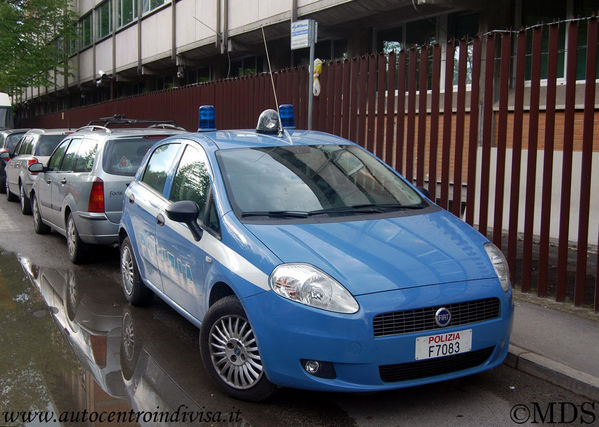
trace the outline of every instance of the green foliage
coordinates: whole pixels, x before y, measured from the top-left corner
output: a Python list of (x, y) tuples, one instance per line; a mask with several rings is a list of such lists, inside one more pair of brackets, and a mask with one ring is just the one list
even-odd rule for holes
[(64, 42), (72, 40), (76, 37), (75, 25), (77, 16), (69, 7), (70, 0), (0, 0), (0, 91), (15, 94), (28, 87), (47, 86), (54, 84), (54, 74), (63, 75), (68, 72), (65, 65), (68, 53), (65, 48), (68, 44)]

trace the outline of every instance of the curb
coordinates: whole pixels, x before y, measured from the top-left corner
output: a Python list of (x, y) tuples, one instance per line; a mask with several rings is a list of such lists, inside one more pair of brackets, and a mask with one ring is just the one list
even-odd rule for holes
[(504, 363), (508, 366), (552, 383), (572, 392), (582, 395), (596, 401), (599, 401), (599, 378), (581, 371), (577, 370), (538, 354), (512, 344), (509, 344), (509, 351)]

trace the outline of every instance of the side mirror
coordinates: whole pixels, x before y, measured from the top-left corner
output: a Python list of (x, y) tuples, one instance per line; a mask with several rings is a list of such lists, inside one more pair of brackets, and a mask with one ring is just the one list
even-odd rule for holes
[(429, 199), (431, 199), (431, 195), (429, 191), (429, 190), (422, 186), (416, 188)]
[(44, 171), (44, 165), (41, 163), (32, 163), (28, 168), (29, 171), (33, 173), (45, 172)]
[(165, 210), (167, 216), (170, 220), (186, 224), (190, 230), (195, 241), (199, 241), (202, 237), (203, 231), (198, 224), (197, 221), (200, 211), (198, 206), (194, 201), (187, 200), (172, 203)]

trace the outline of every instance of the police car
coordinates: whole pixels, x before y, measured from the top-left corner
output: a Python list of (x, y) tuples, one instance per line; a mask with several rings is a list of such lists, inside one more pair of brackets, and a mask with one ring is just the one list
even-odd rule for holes
[(435, 205), (394, 170), (355, 143), (323, 132), (294, 130), (292, 106), (286, 105), (278, 113), (269, 109), (261, 114), (256, 130), (215, 130), (213, 106), (201, 106), (199, 132), (177, 135), (158, 142), (148, 152), (126, 194), (119, 233), (123, 291), (130, 304), (144, 305), (157, 295), (200, 329), (200, 348), (205, 367), (220, 389), (241, 400), (263, 400), (281, 386), (325, 391), (366, 392), (413, 386), (474, 374), (501, 365), (507, 353), (513, 313), (512, 290), (506, 261), (500, 250), (464, 222)]

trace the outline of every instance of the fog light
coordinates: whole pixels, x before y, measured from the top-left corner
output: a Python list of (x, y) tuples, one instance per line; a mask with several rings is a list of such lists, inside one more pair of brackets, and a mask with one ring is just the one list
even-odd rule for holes
[(333, 363), (320, 361), (302, 359), (301, 363), (305, 371), (311, 375), (322, 378), (332, 379), (336, 378), (336, 374), (335, 369)]
[(310, 374), (315, 375), (316, 375), (320, 368), (320, 363), (317, 361), (306, 361), (304, 365), (305, 370)]

